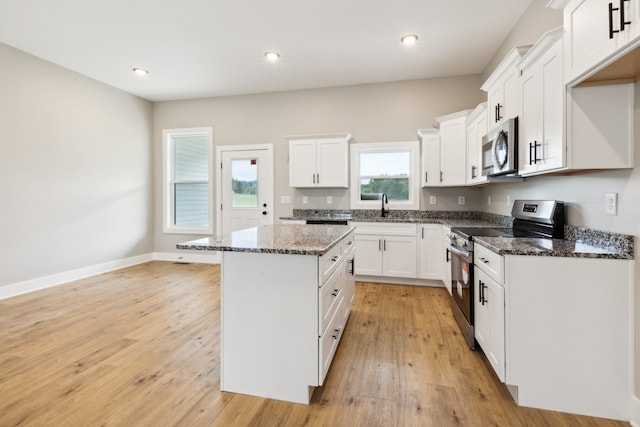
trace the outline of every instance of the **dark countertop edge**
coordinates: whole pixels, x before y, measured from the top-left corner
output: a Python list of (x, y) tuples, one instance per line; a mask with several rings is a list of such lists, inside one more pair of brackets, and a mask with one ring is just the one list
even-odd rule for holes
[(198, 244), (192, 243), (188, 244), (182, 243), (176, 244), (176, 248), (186, 250), (209, 251), (234, 252), (259, 253), (295, 255), (300, 255), (321, 256), (325, 254), (334, 247), (348, 235), (356, 229), (356, 227), (347, 225), (341, 227), (348, 227), (346, 231), (339, 236), (323, 249), (297, 249), (275, 248), (251, 248), (235, 247), (222, 245)]
[[(580, 258), (605, 259), (628, 260), (634, 260), (634, 253), (622, 252), (613, 253), (604, 251), (600, 253), (590, 252), (577, 252), (573, 251), (569, 252), (560, 250), (546, 250), (538, 248), (536, 246), (523, 243), (523, 245), (528, 246), (528, 248), (519, 250), (515, 249), (507, 249), (495, 246), (479, 238), (475, 238), (474, 242), (500, 255), (540, 256), (553, 257)], [(568, 240), (552, 239), (561, 242), (565, 242)], [(507, 239), (520, 239), (518, 238), (504, 238)]]

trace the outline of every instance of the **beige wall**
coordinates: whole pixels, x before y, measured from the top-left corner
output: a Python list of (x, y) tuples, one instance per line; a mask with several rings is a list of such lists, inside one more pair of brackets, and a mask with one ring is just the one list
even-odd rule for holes
[(153, 107), (150, 103), (4, 45), (0, 44), (0, 181), (2, 185), (2, 209), (0, 215), (0, 235), (3, 243), (0, 249), (0, 286), (10, 284), (151, 252), (153, 248), (151, 119)]
[[(271, 143), (275, 148), (275, 218), (290, 215), (293, 208), (320, 208), (349, 209), (349, 190), (329, 189), (294, 190), (288, 186), (288, 143), (285, 136), (346, 132), (351, 133), (355, 142), (375, 142), (417, 140), (417, 129), (431, 127), (434, 117), (466, 109), (474, 108), (481, 100), (479, 76), (423, 80), (255, 95), (157, 103), (154, 109), (155, 176), (161, 176), (161, 129), (203, 126), (212, 126), (214, 146)], [(156, 179), (156, 228), (155, 238), (157, 251), (175, 251), (175, 244), (192, 236), (164, 234), (162, 230), (162, 194), (161, 181)], [(439, 209), (458, 207), (453, 202), (458, 194), (468, 198), (467, 208), (473, 201), (475, 191), (468, 189), (442, 189), (433, 191), (437, 196)], [(292, 205), (279, 204), (282, 195), (292, 196)], [(303, 195), (309, 196), (309, 205), (303, 205), (301, 201)], [(325, 199), (330, 194), (335, 202), (328, 206)], [(423, 196), (431, 194), (424, 189)]]

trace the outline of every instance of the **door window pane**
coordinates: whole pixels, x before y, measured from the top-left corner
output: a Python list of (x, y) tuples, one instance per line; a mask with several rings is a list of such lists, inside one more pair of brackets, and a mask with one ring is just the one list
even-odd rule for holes
[(257, 188), (258, 164), (257, 159), (233, 159), (231, 163), (232, 191), (232, 208), (258, 208)]

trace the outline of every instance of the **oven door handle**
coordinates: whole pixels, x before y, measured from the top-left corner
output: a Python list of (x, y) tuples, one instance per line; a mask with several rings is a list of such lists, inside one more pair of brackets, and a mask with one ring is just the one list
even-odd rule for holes
[(460, 256), (464, 258), (468, 258), (470, 257), (470, 253), (459, 249), (456, 247), (452, 245), (450, 245), (449, 248), (450, 252), (451, 252)]

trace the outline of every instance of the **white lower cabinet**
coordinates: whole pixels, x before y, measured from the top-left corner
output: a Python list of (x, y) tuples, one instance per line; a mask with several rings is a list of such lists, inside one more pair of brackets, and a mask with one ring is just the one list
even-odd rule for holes
[(504, 286), (498, 283), (480, 268), (476, 266), (474, 270), (474, 290), (475, 300), (474, 305), (475, 337), (501, 382), (505, 380), (505, 331)]
[(442, 226), (439, 224), (420, 224), (418, 227), (418, 278), (423, 279), (438, 280), (442, 280), (443, 272), (444, 259)]
[(417, 278), (417, 270), (416, 224), (357, 223), (351, 223), (356, 226), (355, 239), (357, 251), (355, 273), (359, 275), (380, 276), (407, 278)]
[(294, 402), (308, 404), (315, 387), (323, 384), (340, 341), (350, 312), (355, 293), (353, 271), (353, 261), (355, 252), (353, 236), (349, 235), (322, 256), (241, 252), (224, 252), (221, 274), (221, 390)]

